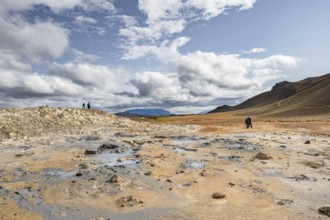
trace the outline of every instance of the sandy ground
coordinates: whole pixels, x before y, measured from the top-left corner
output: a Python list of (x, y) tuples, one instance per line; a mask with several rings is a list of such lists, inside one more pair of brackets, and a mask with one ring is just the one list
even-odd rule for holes
[(3, 110), (0, 114), (2, 122), (0, 149), (0, 219), (188, 219), (330, 219), (318, 211), (319, 207), (330, 207), (330, 123), (328, 119), (269, 119), (253, 117), (253, 129), (244, 129), (244, 118), (225, 115), (177, 117), (134, 121), (128, 119), (115, 117), (101, 112), (44, 108), (24, 110)]

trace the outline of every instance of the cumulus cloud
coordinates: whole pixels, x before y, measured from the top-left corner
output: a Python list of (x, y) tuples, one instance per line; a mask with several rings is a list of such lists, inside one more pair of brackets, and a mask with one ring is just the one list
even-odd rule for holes
[(0, 51), (11, 51), (9, 52), (18, 56), (22, 55), (35, 61), (41, 60), (43, 58), (48, 56), (53, 58), (57, 58), (61, 56), (69, 46), (69, 35), (68, 30), (55, 23), (48, 21), (37, 21), (33, 24), (24, 21), (21, 17), (18, 16), (14, 17), (0, 17), (0, 25), (4, 30), (0, 36)]
[(104, 11), (113, 12), (116, 10), (114, 6), (112, 1), (106, 0), (67, 0), (63, 1), (55, 0), (23, 0), (25, 1), (19, 0), (2, 0), (0, 3), (0, 11), (4, 12), (13, 11), (20, 11), (33, 9), (32, 8), (37, 5), (41, 5), (48, 6), (53, 12), (57, 13), (66, 10), (73, 9), (77, 7), (84, 9), (86, 11), (100, 11), (100, 10)]
[[(150, 47), (159, 47), (164, 40), (165, 39), (169, 40), (175, 34), (181, 33), (186, 27), (186, 25), (194, 21), (203, 20), (208, 20), (221, 14), (231, 9), (236, 8), (239, 10), (246, 10), (252, 8), (256, 0), (234, 0), (230, 1), (218, 0), (212, 0), (208, 1), (200, 0), (161, 0), (157, 1), (149, 0), (139, 0), (138, 6), (140, 11), (145, 14), (147, 18), (144, 24), (128, 23), (124, 27), (119, 30), (119, 34), (123, 39), (121, 46), (125, 51), (122, 59), (137, 59), (142, 57), (148, 55)], [(136, 51), (140, 49), (142, 49), (137, 55)]]
[(254, 95), (262, 91), (265, 83), (283, 76), (283, 70), (297, 65), (300, 59), (293, 57), (280, 55), (276, 55), (264, 58), (245, 58), (238, 54), (219, 55), (214, 53), (209, 53), (197, 51), (184, 55), (177, 55), (175, 59), (171, 60), (172, 64), (176, 67), (176, 71), (170, 74), (155, 72), (146, 72), (138, 75), (131, 83), (138, 89), (138, 96), (146, 98), (151, 98), (155, 100), (172, 100), (176, 102), (187, 101), (191, 103), (196, 102), (201, 102), (207, 100), (211, 103), (220, 98), (221, 99), (231, 98), (233, 100)]
[[(107, 66), (101, 65), (96, 65), (88, 63), (77, 63), (70, 62), (63, 64), (53, 63), (51, 74), (63, 78), (67, 79), (78, 85), (92, 90), (97, 91), (101, 94), (108, 94), (114, 92), (121, 92), (128, 88), (124, 85), (129, 79), (129, 74), (125, 74), (125, 71), (118, 68), (114, 69)], [(97, 96), (96, 92), (92, 93)]]

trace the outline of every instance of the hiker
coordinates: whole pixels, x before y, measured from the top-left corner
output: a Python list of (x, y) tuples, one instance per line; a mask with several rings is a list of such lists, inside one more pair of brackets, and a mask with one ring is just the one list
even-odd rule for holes
[(90, 103), (88, 101), (87, 105), (87, 109), (90, 109)]
[(82, 109), (85, 109), (85, 103), (82, 104)]
[(247, 119), (248, 123), (248, 127), (251, 127), (252, 130), (252, 120), (249, 116)]
[(246, 127), (248, 130), (249, 126), (249, 121), (247, 117), (245, 120)]

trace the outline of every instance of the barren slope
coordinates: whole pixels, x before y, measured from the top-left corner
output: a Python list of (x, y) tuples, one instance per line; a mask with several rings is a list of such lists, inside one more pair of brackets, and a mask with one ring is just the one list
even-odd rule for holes
[(291, 116), (330, 115), (330, 74), (321, 76), (309, 78), (296, 82), (282, 82), (275, 85), (271, 91), (260, 94), (236, 106), (230, 108), (226, 107), (219, 107), (210, 113), (239, 110), (238, 114), (262, 115), (273, 116), (282, 116), (286, 117)]

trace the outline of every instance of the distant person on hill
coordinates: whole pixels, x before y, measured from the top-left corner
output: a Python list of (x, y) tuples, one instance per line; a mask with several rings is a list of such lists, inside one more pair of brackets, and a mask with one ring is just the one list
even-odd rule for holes
[(85, 109), (85, 103), (83, 103), (82, 106), (83, 109)]
[(91, 107), (89, 101), (87, 104), (87, 109), (91, 109), (89, 108)]
[(252, 120), (249, 116), (247, 119), (248, 123), (248, 129), (250, 126), (252, 130)]
[(246, 127), (248, 130), (249, 126), (249, 123), (248, 116), (245, 120)]

